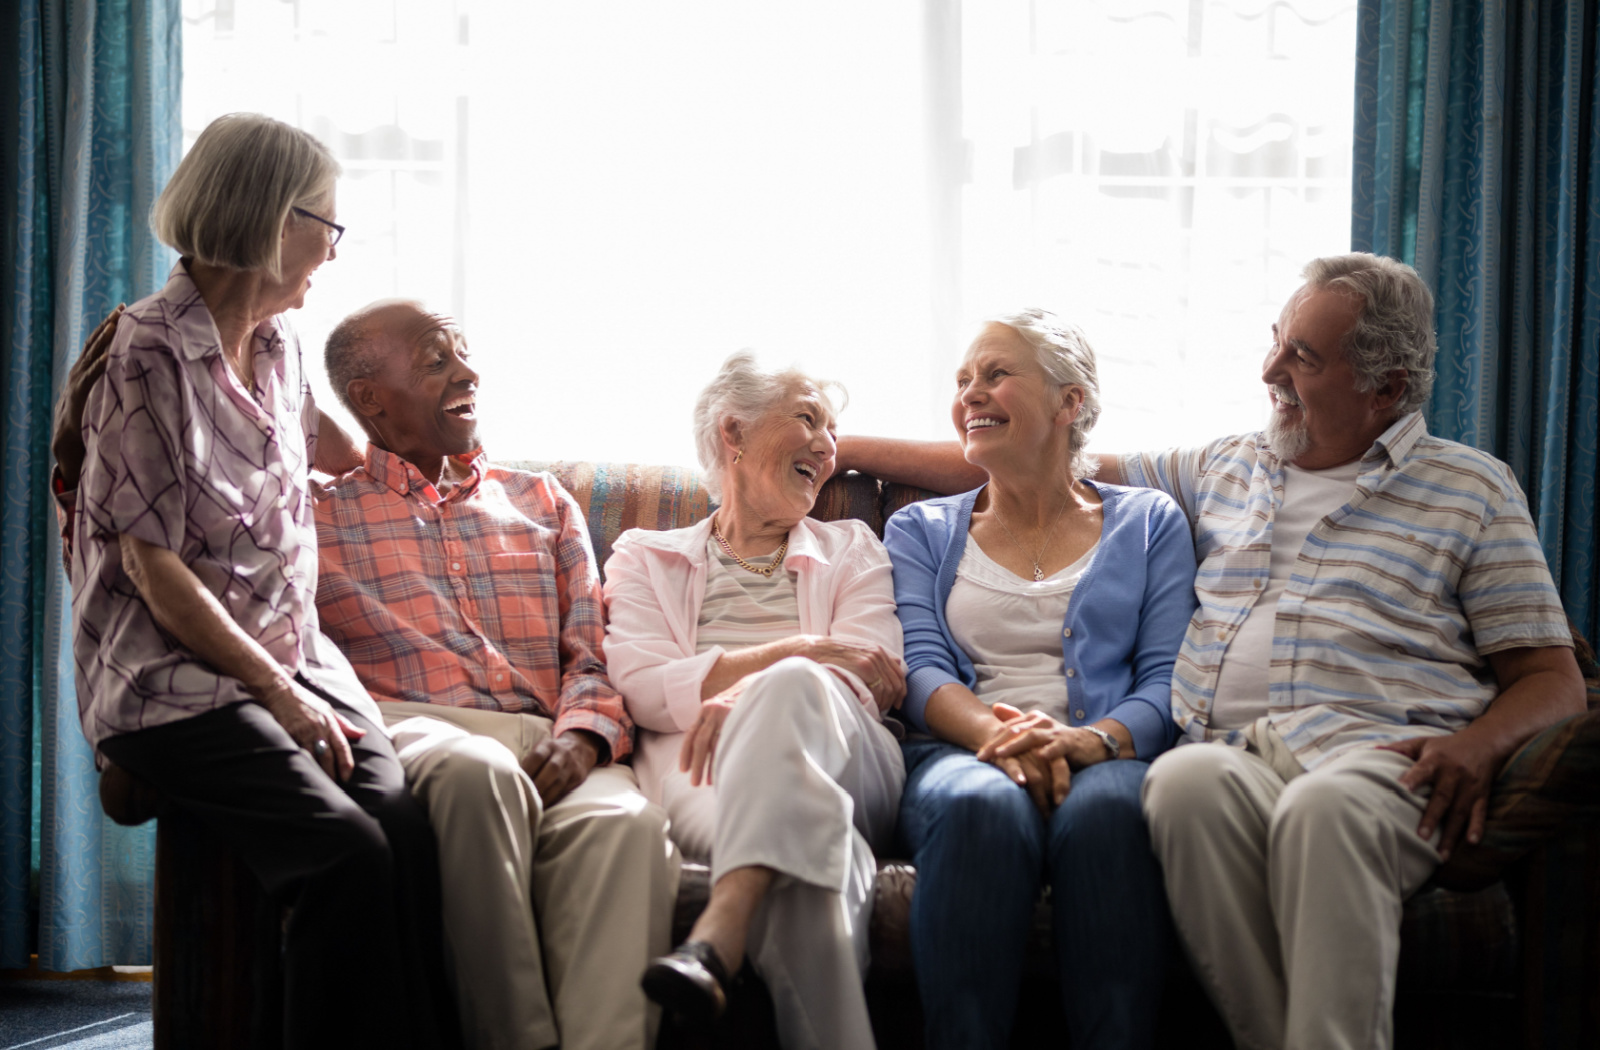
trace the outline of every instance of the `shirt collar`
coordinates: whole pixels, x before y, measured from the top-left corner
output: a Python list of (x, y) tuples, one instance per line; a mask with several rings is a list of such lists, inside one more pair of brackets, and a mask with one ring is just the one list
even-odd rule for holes
[(365, 471), (373, 480), (400, 495), (414, 494), (431, 502), (448, 502), (466, 498), (476, 489), (484, 477), (487, 460), (482, 448), (466, 455), (452, 458), (469, 466), (471, 475), (441, 499), (435, 487), (414, 464), (389, 451), (369, 442), (365, 456)]
[[(711, 541), (712, 518), (709, 516), (694, 525), (686, 528), (651, 534), (650, 541), (652, 546), (680, 555), (691, 561), (704, 561), (706, 545)], [(806, 558), (820, 565), (830, 565), (830, 560), (819, 539), (814, 519), (805, 517), (790, 530), (788, 551), (785, 556), (785, 565), (792, 558)]]
[[(180, 323), (191, 330), (193, 337), (177, 339), (176, 352), (185, 360), (196, 361), (222, 353), (220, 335), (207, 305), (188, 271), (185, 261), (181, 258), (170, 271), (168, 280), (160, 296), (180, 308)], [(283, 357), (286, 348), (278, 316), (274, 315), (263, 320), (255, 329), (254, 336), (264, 344), (256, 351), (275, 358)]]
[(1399, 418), (1375, 440), (1373, 447), (1364, 459), (1372, 459), (1383, 453), (1387, 454), (1393, 466), (1398, 467), (1410, 454), (1417, 442), (1427, 435), (1425, 419), (1420, 411), (1414, 411)]

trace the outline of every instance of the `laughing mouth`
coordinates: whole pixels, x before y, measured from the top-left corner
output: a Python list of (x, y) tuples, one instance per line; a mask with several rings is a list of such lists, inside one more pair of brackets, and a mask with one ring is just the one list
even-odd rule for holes
[(1000, 425), (1006, 421), (991, 417), (977, 417), (967, 421), (965, 427), (966, 431), (970, 433), (976, 430), (991, 428)]
[(1278, 403), (1287, 407), (1302, 408), (1302, 403), (1294, 391), (1286, 387), (1274, 386), (1269, 389), (1273, 398)]
[(465, 395), (447, 402), (443, 407), (444, 412), (458, 418), (467, 419), (475, 419), (475, 395)]
[(799, 461), (794, 464), (795, 471), (803, 477), (810, 481), (815, 482), (818, 475), (818, 468), (809, 462), (803, 461)]

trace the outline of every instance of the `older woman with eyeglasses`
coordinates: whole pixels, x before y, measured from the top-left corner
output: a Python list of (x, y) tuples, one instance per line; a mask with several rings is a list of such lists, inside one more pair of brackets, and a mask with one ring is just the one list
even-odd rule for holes
[(786, 1050), (870, 1048), (874, 1043), (862, 988), (877, 850), (889, 843), (904, 774), (899, 748), (882, 717), (904, 694), (899, 624), (895, 619), (889, 558), (871, 530), (858, 521), (819, 522), (807, 516), (835, 464), (834, 410), (822, 386), (796, 371), (766, 372), (745, 352), (730, 357), (695, 405), (696, 439), (709, 490), (722, 505), (699, 526), (667, 532), (633, 530), (620, 537), (606, 566), (609, 671), (641, 731), (635, 766), (645, 795), (667, 809), (673, 838), (690, 859), (709, 859), (713, 870), (712, 897), (683, 946), (646, 969), (645, 992), (694, 1026), (707, 1027), (724, 1009), (727, 980), (748, 956), (772, 992), (780, 1038)]
[(1070, 1046), (1141, 1048), (1151, 1044), (1171, 934), (1164, 889), (1139, 804), (1145, 768), (1176, 736), (1169, 695), (1176, 655), (1193, 609), (1195, 562), (1187, 521), (1171, 497), (1092, 481), (1084, 446), (1100, 409), (1094, 354), (1079, 330), (1035, 309), (985, 324), (956, 371), (951, 413), (968, 462), (988, 473), (988, 484), (968, 493), (915, 504), (891, 517), (886, 529), (909, 671), (905, 717), (920, 731), (904, 745), (908, 774), (899, 823), (918, 870), (910, 933), (930, 1048), (1007, 1047), (1019, 992), (1024, 950), (1041, 884), (1052, 886), (1055, 948)]
[(204, 129), (158, 199), (151, 217), (157, 236), (182, 254), (163, 289), (123, 311), (101, 359), (105, 374), (88, 390), (79, 444), (75, 404), (57, 432), (64, 482), (77, 482), (72, 562), (74, 647), (82, 728), (100, 756), (152, 786), (239, 854), (269, 892), (294, 904), (285, 933), (285, 1041), (290, 1047), (449, 1046), (458, 1038), (444, 979), (438, 923), (437, 856), (426, 817), (410, 795), (376, 707), (341, 654), (320, 632), (313, 598), (317, 575), (315, 525), (306, 487), (321, 421), (285, 311), (301, 306), (317, 268), (336, 257), (336, 161), (316, 138), (264, 116), (234, 113)]

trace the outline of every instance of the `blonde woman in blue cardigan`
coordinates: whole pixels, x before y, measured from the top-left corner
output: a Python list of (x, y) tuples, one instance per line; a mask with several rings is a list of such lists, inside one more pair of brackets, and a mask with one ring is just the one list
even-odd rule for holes
[(1172, 938), (1161, 874), (1150, 847), (1138, 796), (1146, 768), (1176, 737), (1168, 699), (1176, 654), (1195, 605), (1193, 543), (1186, 520), (1170, 496), (1089, 481), (1084, 445), (1099, 410), (1094, 354), (1079, 331), (1041, 311), (1026, 311), (985, 325), (958, 368), (952, 414), (967, 460), (990, 475), (988, 484), (967, 494), (922, 502), (893, 516), (886, 531), (909, 669), (904, 714), (916, 732), (904, 745), (907, 773), (899, 826), (919, 870), (910, 931), (930, 1047), (1007, 1047), (1034, 903), (1045, 883), (1053, 887), (1055, 942), (1070, 1046), (1149, 1047)]

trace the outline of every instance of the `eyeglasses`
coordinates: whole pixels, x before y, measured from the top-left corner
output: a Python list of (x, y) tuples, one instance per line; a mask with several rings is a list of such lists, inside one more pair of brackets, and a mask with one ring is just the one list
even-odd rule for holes
[(292, 206), (291, 210), (302, 217), (314, 220), (329, 228), (328, 237), (330, 247), (337, 245), (345, 231), (345, 227), (325, 219), (301, 208)]

